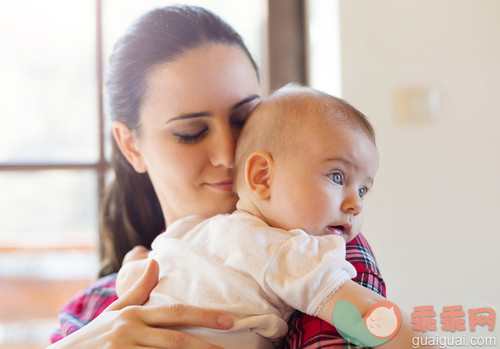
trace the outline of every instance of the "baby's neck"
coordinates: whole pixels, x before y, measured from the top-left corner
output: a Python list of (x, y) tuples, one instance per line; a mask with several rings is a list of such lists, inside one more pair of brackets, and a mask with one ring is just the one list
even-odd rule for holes
[(262, 213), (260, 209), (251, 201), (249, 200), (245, 200), (240, 198), (237, 203), (236, 206), (236, 211), (234, 212), (245, 212), (249, 214), (253, 215), (259, 218), (265, 222), (268, 223), (265, 217)]

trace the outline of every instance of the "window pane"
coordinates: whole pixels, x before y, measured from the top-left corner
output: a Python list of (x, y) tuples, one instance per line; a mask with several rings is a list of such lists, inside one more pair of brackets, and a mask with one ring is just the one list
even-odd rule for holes
[(57, 246), (87, 246), (96, 244), (98, 213), (97, 177), (94, 171), (46, 170), (47, 171), (17, 172), (0, 172), (0, 237), (0, 246), (34, 247)]
[(342, 97), (341, 81), (342, 83), (340, 53), (340, 31), (339, 8), (339, 0), (309, 0), (306, 2), (307, 10), (307, 17), (306, 21), (307, 25), (308, 45), (308, 61), (309, 83), (311, 87), (319, 89), (338, 97)]
[(96, 161), (98, 154), (98, 147), (95, 30), (95, 2), (87, 0), (1, 0), (0, 5), (0, 46), (2, 50), (0, 57), (0, 94), (2, 98), (0, 105), (0, 114), (2, 118), (2, 137), (0, 137), (0, 162), (20, 163), (27, 162), (85, 162)]

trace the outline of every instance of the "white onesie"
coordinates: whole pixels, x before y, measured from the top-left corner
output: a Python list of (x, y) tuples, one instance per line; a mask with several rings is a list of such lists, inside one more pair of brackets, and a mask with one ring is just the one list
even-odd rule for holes
[(219, 310), (234, 316), (235, 324), (231, 330), (225, 331), (200, 328), (182, 328), (182, 330), (191, 333), (208, 342), (227, 348), (272, 348), (287, 332), (287, 320), (295, 309), (311, 315), (317, 315), (324, 303), (345, 281), (356, 276), (355, 268), (345, 260), (345, 242), (342, 237), (334, 235), (322, 236), (312, 236), (299, 229), (288, 231), (271, 227), (255, 216), (242, 212), (232, 214), (220, 215), (207, 219), (194, 216), (181, 219), (175, 222), (154, 240), (150, 256), (158, 261), (160, 266), (160, 279), (157, 287), (152, 291), (148, 304), (162, 304), (181, 303)]

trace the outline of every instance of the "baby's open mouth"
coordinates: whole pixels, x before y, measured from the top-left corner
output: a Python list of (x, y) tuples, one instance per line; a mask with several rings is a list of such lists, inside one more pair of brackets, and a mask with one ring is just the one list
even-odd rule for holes
[(351, 230), (351, 226), (346, 224), (347, 225), (342, 225), (328, 226), (327, 229), (328, 230), (330, 234), (338, 235), (343, 237), (346, 238), (349, 234)]

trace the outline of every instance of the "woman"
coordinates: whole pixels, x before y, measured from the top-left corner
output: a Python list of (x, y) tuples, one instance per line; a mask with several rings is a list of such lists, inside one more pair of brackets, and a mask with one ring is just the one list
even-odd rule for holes
[[(114, 150), (113, 161), (116, 177), (107, 195), (102, 213), (101, 278), (70, 303), (61, 313), (61, 328), (51, 339), (55, 341), (68, 336), (53, 347), (121, 347), (144, 346), (160, 348), (213, 348), (169, 327), (189, 325), (223, 329), (232, 327), (232, 319), (220, 312), (186, 306), (142, 307), (157, 280), (157, 265), (153, 263), (136, 286), (116, 302), (114, 286), (117, 271), (125, 258), (135, 259), (144, 257), (146, 249), (137, 247), (127, 254), (135, 245), (150, 246), (153, 239), (171, 222), (180, 217), (195, 214), (209, 216), (234, 210), (236, 198), (232, 191), (233, 162), (234, 148), (241, 126), (260, 99), (257, 67), (239, 35), (218, 17), (201, 8), (180, 6), (163, 8), (149, 12), (132, 25), (116, 45), (110, 60), (107, 87), (110, 111), (113, 121)], [(358, 269), (360, 282), (384, 292), (384, 286), (370, 250), (361, 236), (349, 245), (350, 261)], [(294, 347), (325, 337), (338, 339), (334, 329), (316, 319), (297, 314), (291, 321), (288, 345)]]

